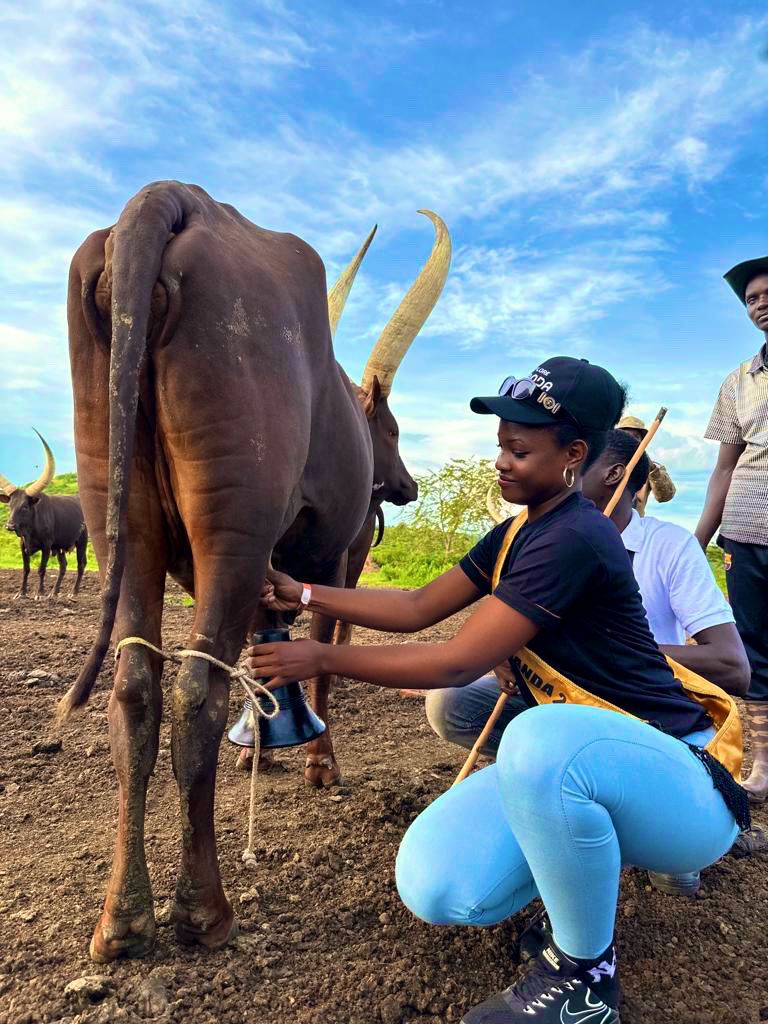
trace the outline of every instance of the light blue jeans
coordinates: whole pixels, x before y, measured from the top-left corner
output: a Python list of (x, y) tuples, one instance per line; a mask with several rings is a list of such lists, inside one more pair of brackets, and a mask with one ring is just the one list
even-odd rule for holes
[[(698, 871), (725, 855), (738, 834), (739, 828), (704, 766), (684, 743), (646, 724), (611, 711), (571, 705), (543, 705), (520, 713), (506, 727), (495, 762), (444, 793), (412, 823), (401, 843), (396, 862), (396, 880), (402, 900), (415, 915), (433, 924), (491, 925), (508, 918), (540, 895), (547, 909), (557, 945), (572, 957), (597, 957), (612, 942), (621, 866), (630, 864), (665, 874)], [(701, 747), (714, 735), (711, 729), (685, 738)]]

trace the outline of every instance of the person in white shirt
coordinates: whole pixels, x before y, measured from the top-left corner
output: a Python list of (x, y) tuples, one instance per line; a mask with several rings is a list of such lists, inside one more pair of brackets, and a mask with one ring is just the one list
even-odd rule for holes
[[(748, 660), (729, 605), (717, 585), (704, 553), (692, 533), (681, 526), (649, 516), (640, 517), (632, 506), (634, 495), (647, 477), (649, 463), (644, 455), (636, 467), (611, 518), (618, 528), (631, 559), (651, 631), (662, 652), (718, 685), (749, 673)], [(604, 510), (618, 483), (623, 479), (627, 465), (639, 443), (623, 430), (610, 432), (607, 448), (583, 477), (583, 494)], [(686, 644), (686, 635), (694, 638), (695, 644)]]
[[(662, 652), (718, 685), (741, 680), (747, 686), (750, 675), (749, 663), (729, 606), (715, 580), (702, 549), (691, 532), (678, 525), (649, 516), (641, 517), (633, 507), (635, 495), (648, 479), (650, 463), (646, 455), (641, 456), (611, 517), (621, 534), (633, 566), (650, 629)], [(494, 757), (505, 728), (526, 706), (521, 698), (514, 696), (515, 680), (509, 664), (503, 664), (490, 674), (462, 688), (428, 691), (425, 704), (428, 721), (440, 738), (471, 749), (496, 703), (502, 687), (511, 694), (482, 752)], [(609, 431), (607, 447), (582, 478), (583, 494), (604, 510), (638, 446), (638, 441), (624, 430)], [(698, 888), (698, 876), (650, 876), (654, 886), (668, 892), (692, 893)], [(685, 643), (688, 634), (696, 643)]]

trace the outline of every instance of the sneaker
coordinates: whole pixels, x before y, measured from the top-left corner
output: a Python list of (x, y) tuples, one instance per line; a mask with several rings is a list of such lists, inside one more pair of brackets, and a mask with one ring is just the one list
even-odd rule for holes
[(742, 858), (754, 856), (754, 855), (768, 852), (768, 837), (763, 830), (755, 826), (748, 830), (742, 831), (729, 852), (734, 858)]
[(670, 895), (692, 897), (699, 889), (701, 884), (700, 871), (672, 874), (657, 873), (649, 871), (648, 875), (650, 883), (656, 890)]
[(618, 1009), (620, 994), (614, 947), (610, 951), (611, 963), (602, 958), (592, 967), (587, 968), (560, 951), (551, 938), (522, 981), (493, 996), (464, 1015), (461, 1024), (522, 1024), (533, 1021), (537, 1024), (621, 1024)]
[(551, 925), (545, 908), (541, 907), (527, 923), (519, 938), (519, 952), (521, 961), (525, 963), (536, 958), (542, 951), (551, 939)]

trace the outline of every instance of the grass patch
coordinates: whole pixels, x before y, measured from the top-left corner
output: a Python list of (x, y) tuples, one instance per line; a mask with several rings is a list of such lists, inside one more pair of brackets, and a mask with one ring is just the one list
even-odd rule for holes
[[(362, 573), (359, 586), (377, 588), (412, 588), (425, 585), (455, 564), (474, 543), (477, 538), (462, 534), (451, 559), (446, 559), (439, 535), (427, 528), (404, 524), (387, 527), (382, 544), (371, 552), (371, 558), (379, 568), (378, 572)], [(0, 569), (22, 569), (22, 562), (18, 537), (4, 529), (8, 516), (8, 504), (0, 504)], [(726, 594), (725, 574), (722, 549), (711, 544), (707, 551), (707, 558), (719, 588)], [(49, 494), (77, 494), (77, 474), (69, 473), (56, 476), (45, 492)], [(97, 571), (97, 564), (93, 550), (89, 542), (87, 571)], [(180, 599), (172, 602), (188, 606), (194, 603), (191, 597), (185, 595)], [(40, 556), (36, 555), (32, 560), (33, 567), (38, 565)]]
[(724, 553), (722, 549), (715, 545), (709, 545), (707, 551), (707, 559), (716, 581), (723, 594), (727, 596), (727, 591), (724, 564)]

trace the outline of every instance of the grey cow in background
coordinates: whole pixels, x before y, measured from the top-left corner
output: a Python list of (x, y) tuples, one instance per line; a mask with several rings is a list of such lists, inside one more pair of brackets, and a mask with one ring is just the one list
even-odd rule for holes
[(19, 536), (23, 565), (22, 586), (16, 598), (26, 597), (31, 556), (41, 551), (37, 600), (44, 596), (46, 570), (49, 557), (53, 554), (58, 558), (59, 571), (52, 595), (58, 596), (67, 566), (66, 553), (76, 549), (77, 557), (77, 576), (72, 596), (79, 592), (87, 557), (88, 535), (79, 498), (74, 495), (46, 495), (42, 492), (51, 482), (55, 474), (55, 462), (51, 449), (43, 437), (35, 430), (43, 445), (46, 459), (43, 471), (36, 481), (25, 488), (18, 487), (0, 474), (0, 501), (10, 506), (6, 529)]

